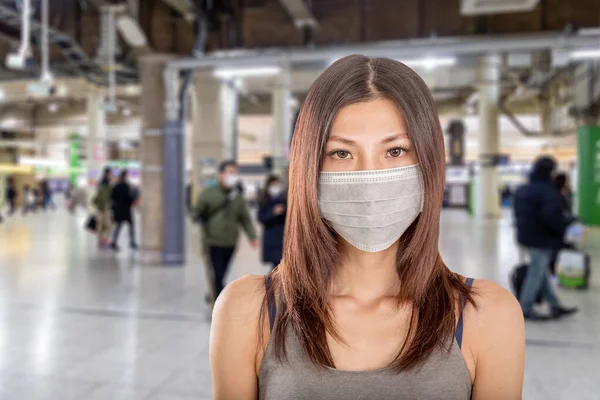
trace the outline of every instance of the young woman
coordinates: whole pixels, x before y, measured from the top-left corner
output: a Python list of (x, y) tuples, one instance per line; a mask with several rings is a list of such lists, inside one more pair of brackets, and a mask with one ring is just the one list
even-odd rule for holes
[(264, 228), (263, 231), (262, 256), (263, 262), (270, 264), (273, 270), (279, 264), (282, 258), (283, 250), (283, 243), (286, 208), (286, 196), (284, 192), (284, 186), (280, 178), (274, 175), (270, 175), (267, 179), (264, 192), (262, 194), (259, 205), (258, 214), (258, 218)]
[(210, 348), (214, 400), (363, 399), (457, 399), (466, 400), (521, 399), (525, 345), (523, 316), (516, 298), (493, 282), (467, 279), (448, 270), (438, 251), (439, 222), (444, 183), (445, 150), (434, 100), (422, 79), (404, 64), (388, 59), (372, 59), (356, 55), (338, 60), (318, 78), (309, 91), (299, 116), (292, 142), (286, 234), (282, 264), (267, 277), (245, 276), (226, 288), (218, 300), (214, 311)]

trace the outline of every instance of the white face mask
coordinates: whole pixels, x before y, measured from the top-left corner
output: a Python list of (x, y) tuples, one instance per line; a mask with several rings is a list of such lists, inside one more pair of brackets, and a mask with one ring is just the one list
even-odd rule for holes
[(226, 187), (230, 189), (234, 188), (240, 181), (240, 179), (239, 175), (235, 174), (228, 174), (230, 175), (226, 175), (224, 181)]
[(283, 192), (283, 188), (281, 186), (277, 185), (273, 185), (268, 188), (268, 192), (271, 197), (275, 198), (280, 197), (280, 196)]
[(423, 200), (423, 183), (421, 171), (418, 165), (382, 170), (346, 172), (321, 172), (319, 182), (318, 204), (321, 215), (340, 236), (355, 247), (366, 252), (377, 252), (387, 249), (395, 243), (415, 220), (422, 210)]

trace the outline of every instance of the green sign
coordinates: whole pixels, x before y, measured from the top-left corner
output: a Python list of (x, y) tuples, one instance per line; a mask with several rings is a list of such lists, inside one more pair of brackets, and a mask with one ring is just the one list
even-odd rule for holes
[(584, 126), (579, 128), (578, 133), (578, 214), (582, 222), (586, 225), (600, 226), (600, 126)]
[(77, 186), (78, 176), (80, 172), (81, 167), (80, 146), (80, 138), (78, 134), (72, 134), (70, 143), (69, 152), (69, 165), (70, 169), (69, 174), (69, 180), (72, 186), (75, 187)]

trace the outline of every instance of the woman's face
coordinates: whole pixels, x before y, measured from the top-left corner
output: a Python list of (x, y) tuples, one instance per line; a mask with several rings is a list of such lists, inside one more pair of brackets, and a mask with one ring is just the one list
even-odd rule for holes
[(349, 105), (340, 110), (333, 122), (324, 157), (322, 171), (327, 172), (354, 171), (386, 169), (413, 165), (417, 163), (416, 155), (412, 148), (412, 145), (403, 115), (391, 101), (383, 99), (377, 99), (366, 102)]

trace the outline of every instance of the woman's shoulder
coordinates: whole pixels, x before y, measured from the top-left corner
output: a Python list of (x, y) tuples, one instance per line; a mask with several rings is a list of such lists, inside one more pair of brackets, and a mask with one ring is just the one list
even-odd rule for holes
[(476, 279), (473, 283), (473, 298), (477, 307), (469, 307), (464, 311), (475, 316), (477, 320), (481, 320), (490, 323), (498, 324), (503, 322), (499, 320), (511, 321), (515, 322), (523, 320), (521, 308), (517, 300), (512, 293), (494, 281)]
[(473, 284), (473, 297), (476, 306), (468, 305), (465, 309), (465, 323), (469, 325), (469, 330), (473, 333), (471, 337), (477, 347), (482, 348), (489, 348), (490, 342), (495, 342), (499, 344), (506, 340), (514, 340), (519, 341), (524, 339), (524, 318), (520, 305), (512, 293), (495, 282), (488, 280), (475, 280)]
[[(236, 332), (235, 335), (243, 335), (248, 332), (249, 325), (257, 328), (260, 315), (265, 296), (265, 277), (257, 275), (245, 275), (227, 285), (217, 299), (213, 313), (213, 325), (216, 324), (222, 325), (232, 332)], [(251, 329), (253, 332), (257, 329)]]
[(263, 302), (265, 294), (265, 276), (259, 275), (244, 275), (227, 285), (218, 298), (215, 305), (215, 311), (234, 309), (239, 310), (243, 308), (249, 311), (257, 306), (261, 306)]

